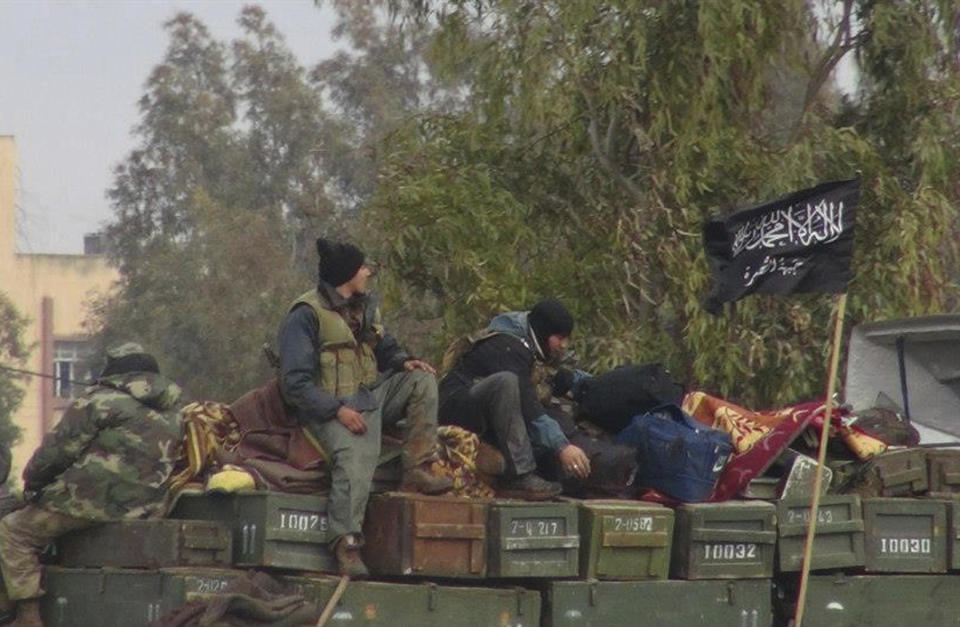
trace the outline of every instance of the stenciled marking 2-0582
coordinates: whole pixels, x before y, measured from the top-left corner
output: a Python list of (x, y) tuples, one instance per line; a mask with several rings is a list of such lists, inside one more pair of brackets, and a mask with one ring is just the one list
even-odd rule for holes
[(653, 517), (649, 516), (612, 516), (607, 518), (607, 528), (612, 531), (617, 532), (636, 532), (653, 531)]

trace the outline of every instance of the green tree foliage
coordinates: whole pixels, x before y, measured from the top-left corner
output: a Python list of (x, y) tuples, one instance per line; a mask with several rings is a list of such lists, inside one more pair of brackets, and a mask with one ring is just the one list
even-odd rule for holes
[[(434, 73), (469, 81), (463, 113), (427, 115), (393, 137), (371, 214), (376, 223), (390, 225), (390, 270), (414, 289), (433, 294), (445, 304), (447, 338), (477, 327), (496, 309), (525, 307), (543, 295), (556, 295), (572, 305), (578, 321), (576, 343), (587, 366), (600, 371), (618, 363), (663, 360), (691, 384), (755, 406), (794, 402), (823, 395), (832, 303), (826, 296), (750, 297), (712, 318), (699, 307), (711, 280), (702, 247), (701, 226), (711, 216), (820, 182), (863, 174), (847, 323), (944, 311), (956, 304), (958, 171), (960, 164), (958, 10), (946, 0), (807, 2), (656, 0), (464, 0), (455, 2), (393, 2), (398, 14), (433, 32), (429, 56)], [(841, 99), (832, 88), (830, 74), (844, 55), (855, 55), (861, 74), (861, 92)], [(799, 82), (796, 100), (785, 103), (782, 95)]]
[[(17, 311), (10, 300), (0, 291), (0, 365), (15, 369), (24, 369), (30, 352), (30, 348), (23, 337), (27, 322)], [(19, 406), (24, 394), (23, 387), (25, 383), (24, 375), (8, 370), (0, 369), (0, 444), (8, 448), (16, 444), (20, 437), (20, 428), (12, 422), (12, 418)]]
[(184, 386), (189, 396), (228, 401), (263, 381), (267, 373), (260, 345), (274, 341), (277, 326), (290, 300), (312, 282), (293, 270), (316, 260), (310, 231), (335, 220), (336, 206), (329, 196), (325, 162), (337, 141), (335, 124), (327, 124), (319, 98), (279, 34), (260, 9), (247, 6), (238, 19), (245, 35), (229, 48), (211, 38), (204, 25), (188, 14), (180, 14), (166, 25), (171, 39), (164, 61), (153, 70), (140, 103), (142, 118), (135, 131), (140, 143), (117, 170), (110, 193), (116, 217), (108, 229), (112, 256), (122, 273), (117, 291), (96, 304), (92, 323), (102, 345), (116, 339), (136, 339), (156, 353), (165, 371)]
[(139, 146), (121, 163), (109, 193), (116, 215), (108, 229), (112, 255), (122, 274), (116, 293), (96, 303), (92, 324), (102, 346), (115, 339), (136, 338), (157, 353), (162, 365), (193, 397), (231, 400), (266, 377), (260, 344), (274, 342), (276, 329), (289, 301), (312, 283), (316, 268), (315, 238), (321, 234), (354, 237), (375, 257), (380, 228), (360, 229), (355, 218), (358, 207), (373, 194), (381, 141), (421, 105), (421, 93), (436, 100), (424, 86), (423, 64), (417, 48), (425, 36), (412, 40), (373, 5), (337, 2), (340, 21), (336, 34), (348, 39), (352, 47), (308, 72), (297, 61), (261, 8), (245, 7), (237, 19), (244, 35), (227, 45), (212, 38), (204, 25), (188, 13), (179, 14), (166, 25), (170, 42), (164, 59), (150, 74), (140, 106), (142, 119), (134, 130)]
[(195, 191), (191, 202), (185, 206), (193, 226), (189, 241), (171, 244), (161, 251), (144, 257), (137, 282), (145, 286), (139, 299), (129, 299), (129, 287), (95, 303), (95, 318), (106, 322), (98, 337), (101, 347), (132, 338), (140, 342), (159, 359), (161, 370), (182, 385), (189, 398), (232, 401), (247, 390), (265, 381), (272, 374), (262, 350), (263, 343), (274, 344), (277, 326), (293, 297), (308, 288), (310, 283), (290, 272), (290, 256), (275, 221), (263, 213), (230, 209), (214, 202), (203, 191)]

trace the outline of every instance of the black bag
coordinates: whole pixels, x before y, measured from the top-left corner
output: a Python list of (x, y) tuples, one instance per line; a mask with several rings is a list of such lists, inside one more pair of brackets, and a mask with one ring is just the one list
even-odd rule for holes
[(659, 362), (642, 365), (625, 365), (583, 381), (577, 396), (580, 416), (613, 433), (619, 432), (629, 424), (633, 416), (645, 413), (656, 407), (666, 404), (680, 405), (684, 394), (683, 386), (672, 380), (669, 373)]

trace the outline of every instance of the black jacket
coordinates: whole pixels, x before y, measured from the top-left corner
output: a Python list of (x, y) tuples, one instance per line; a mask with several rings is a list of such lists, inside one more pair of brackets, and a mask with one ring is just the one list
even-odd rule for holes
[(534, 353), (521, 338), (505, 333), (500, 333), (479, 341), (462, 356), (457, 364), (440, 382), (439, 389), (441, 406), (447, 408), (457, 408), (463, 402), (468, 391), (475, 381), (499, 372), (512, 372), (518, 377), (522, 416), (527, 423), (547, 412), (538, 399), (536, 389), (531, 377), (536, 358)]

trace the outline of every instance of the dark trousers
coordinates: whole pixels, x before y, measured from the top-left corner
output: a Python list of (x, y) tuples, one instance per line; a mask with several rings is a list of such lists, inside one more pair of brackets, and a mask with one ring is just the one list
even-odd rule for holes
[(536, 464), (521, 410), (520, 394), (518, 378), (514, 373), (503, 371), (478, 380), (471, 385), (461, 381), (453, 376), (445, 378), (441, 385), (440, 396), (440, 423), (456, 425), (472, 431), (485, 440), (494, 444), (505, 457), (510, 475), (519, 475), (534, 471)]

